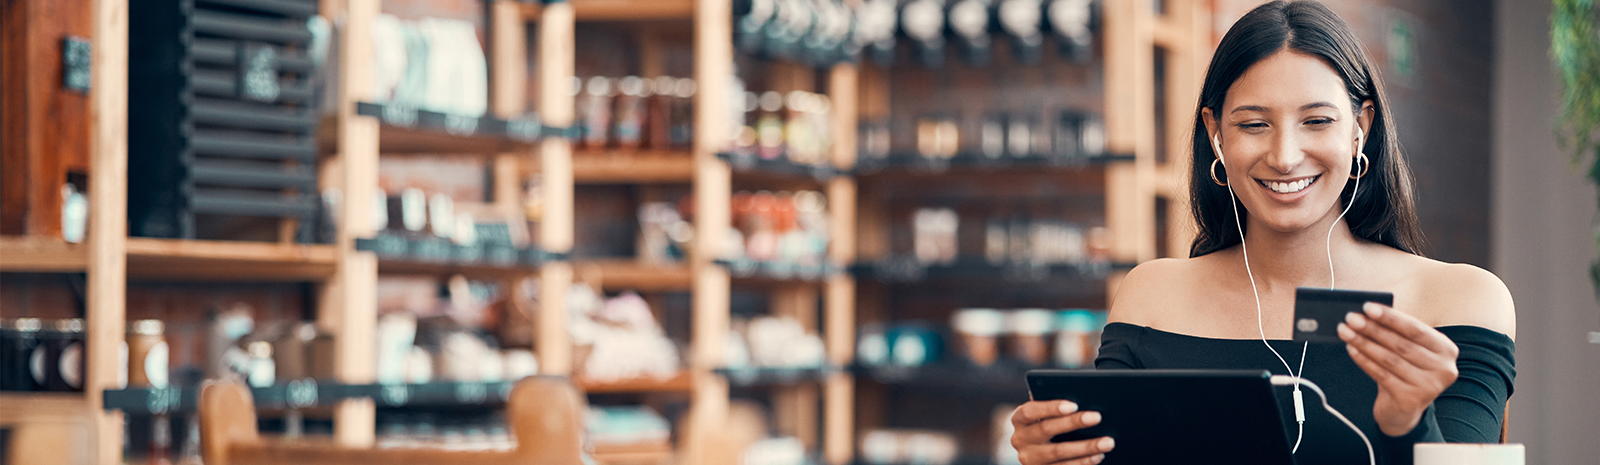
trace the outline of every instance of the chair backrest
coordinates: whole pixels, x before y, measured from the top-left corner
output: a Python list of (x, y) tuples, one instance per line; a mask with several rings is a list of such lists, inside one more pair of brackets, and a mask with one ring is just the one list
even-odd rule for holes
[(254, 405), (249, 389), (238, 383), (209, 383), (202, 388), (199, 412), (203, 458), (208, 465), (327, 465), (357, 463), (377, 463), (385, 465), (508, 464), (580, 465), (585, 401), (574, 386), (562, 377), (529, 377), (515, 384), (507, 401), (508, 426), (516, 440), (515, 448), (508, 451), (451, 451), (431, 449), (354, 449), (323, 443), (270, 441), (262, 438), (257, 430)]
[(1508, 439), (1509, 427), (1509, 399), (1507, 399), (1502, 416), (1502, 426), (1500, 432), (1499, 443), (1506, 444)]

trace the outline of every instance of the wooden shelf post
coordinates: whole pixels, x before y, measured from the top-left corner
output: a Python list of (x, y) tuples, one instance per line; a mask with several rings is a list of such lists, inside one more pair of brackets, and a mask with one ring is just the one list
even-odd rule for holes
[[(573, 124), (574, 99), (569, 91), (570, 81), (575, 72), (575, 16), (570, 2), (551, 3), (542, 9), (538, 40), (539, 82), (539, 111), (546, 125), (564, 127)], [(543, 141), (540, 147), (540, 173), (544, 198), (544, 206), (540, 224), (540, 247), (551, 252), (570, 252), (574, 239), (573, 170), (570, 141), (563, 138), (550, 138)], [(542, 266), (540, 281), (540, 303), (536, 344), (542, 374), (568, 375), (572, 373), (572, 350), (567, 333), (567, 310), (566, 297), (574, 280), (571, 262), (553, 262)]]
[[(339, 251), (334, 275), (322, 288), (318, 325), (336, 337), (334, 368), (337, 379), (346, 383), (370, 383), (375, 380), (376, 346), (375, 342), (377, 261), (373, 253), (355, 251), (355, 239), (374, 235), (370, 219), (372, 196), (378, 194), (379, 123), (376, 118), (355, 115), (356, 102), (371, 100), (372, 72), (371, 20), (380, 12), (378, 0), (344, 0), (324, 2), (324, 14), (344, 25), (339, 35), (340, 66), (336, 118), (336, 159), (332, 162), (333, 168), (325, 172), (342, 194), (337, 213), (339, 228), (335, 244)], [(335, 408), (334, 440), (340, 445), (352, 447), (369, 447), (375, 443), (375, 404), (369, 399), (341, 401)]]
[(94, 43), (91, 54), (90, 133), (92, 175), (90, 179), (90, 204), (94, 210), (88, 219), (87, 302), (87, 378), (84, 392), (91, 415), (96, 420), (94, 463), (109, 465), (121, 462), (122, 414), (103, 411), (101, 391), (116, 388), (123, 358), (119, 353), (125, 330), (127, 214), (126, 207), (128, 160), (127, 131), (128, 110), (129, 18), (127, 0), (96, 0), (93, 4)]

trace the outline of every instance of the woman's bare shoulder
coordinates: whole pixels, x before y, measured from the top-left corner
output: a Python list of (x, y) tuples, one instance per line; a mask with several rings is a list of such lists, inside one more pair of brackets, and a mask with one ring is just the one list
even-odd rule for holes
[(1156, 327), (1163, 326), (1159, 320), (1164, 315), (1171, 315), (1170, 311), (1162, 311), (1183, 303), (1187, 294), (1188, 284), (1204, 265), (1203, 258), (1167, 258), (1148, 261), (1138, 265), (1125, 276), (1117, 286), (1109, 311), (1109, 321)]
[(1513, 298), (1504, 283), (1493, 273), (1470, 264), (1448, 263), (1413, 255), (1408, 264), (1413, 270), (1410, 286), (1419, 297), (1412, 302), (1418, 306), (1415, 316), (1435, 327), (1460, 325), (1480, 327), (1503, 333), (1515, 339), (1516, 319)]

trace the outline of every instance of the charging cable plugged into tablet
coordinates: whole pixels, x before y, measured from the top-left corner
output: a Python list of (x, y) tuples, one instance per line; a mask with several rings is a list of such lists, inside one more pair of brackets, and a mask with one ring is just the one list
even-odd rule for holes
[[(1369, 464), (1376, 465), (1374, 450), (1369, 438), (1347, 418), (1332, 407), (1328, 402), (1327, 397), (1315, 383), (1299, 377), (1284, 375), (1271, 375), (1270, 384), (1277, 386), (1303, 386), (1317, 393), (1321, 400), (1324, 408), (1356, 433), (1363, 441), (1366, 447), (1369, 458)], [(1304, 411), (1301, 400), (1301, 394), (1298, 390), (1294, 392), (1295, 398), (1297, 420), (1303, 421)]]

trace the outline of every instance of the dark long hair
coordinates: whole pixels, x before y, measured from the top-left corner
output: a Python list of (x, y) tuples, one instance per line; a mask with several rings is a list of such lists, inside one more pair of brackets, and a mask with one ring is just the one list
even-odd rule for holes
[(1362, 150), (1371, 163), (1357, 198), (1350, 199), (1352, 184), (1347, 184), (1341, 199), (1347, 205), (1354, 202), (1345, 218), (1354, 236), (1419, 255), (1422, 237), (1415, 211), (1412, 174), (1402, 156), (1385, 93), (1374, 68), (1346, 23), (1322, 4), (1311, 1), (1278, 1), (1256, 7), (1233, 25), (1222, 39), (1207, 71), (1195, 117), (1193, 140), (1193, 163), (1190, 180), (1191, 209), (1199, 231), (1191, 246), (1190, 257), (1197, 257), (1240, 244), (1240, 232), (1233, 219), (1232, 200), (1226, 187), (1219, 186), (1211, 180), (1210, 167), (1216, 156), (1210, 144), (1202, 110), (1208, 107), (1220, 121), (1227, 91), (1246, 70), (1263, 59), (1285, 49), (1319, 57), (1340, 74), (1354, 110), (1359, 112), (1363, 101), (1371, 100), (1375, 114)]

